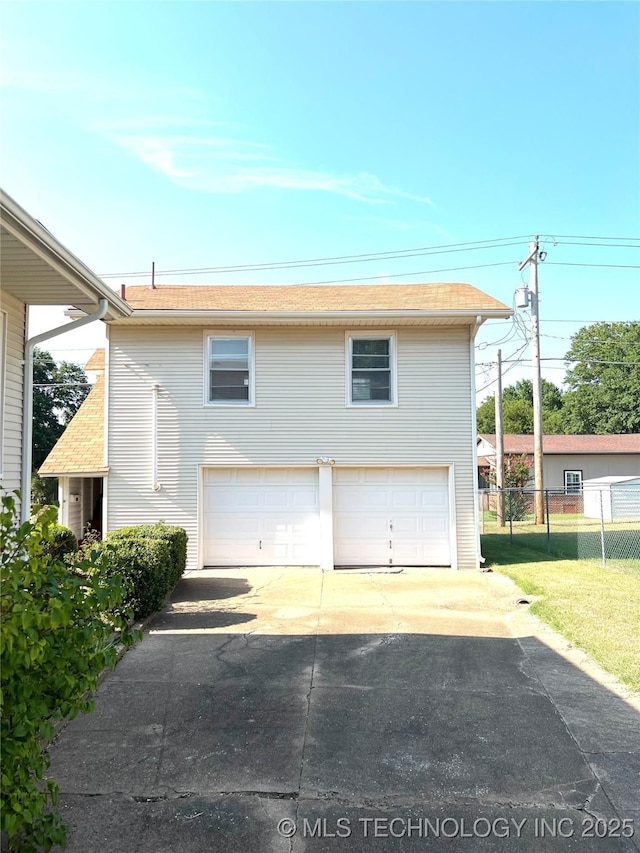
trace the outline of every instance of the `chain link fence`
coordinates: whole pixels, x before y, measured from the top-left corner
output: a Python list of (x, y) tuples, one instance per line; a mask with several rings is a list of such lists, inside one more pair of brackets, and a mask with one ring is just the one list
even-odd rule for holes
[(634, 572), (640, 570), (640, 487), (623, 487), (589, 488), (585, 486), (584, 491), (571, 493), (554, 490), (542, 490), (543, 523), (536, 523), (536, 489), (479, 490), (480, 533), (484, 535), (506, 535), (512, 541), (559, 558), (571, 559), (598, 560), (604, 566), (611, 564)]

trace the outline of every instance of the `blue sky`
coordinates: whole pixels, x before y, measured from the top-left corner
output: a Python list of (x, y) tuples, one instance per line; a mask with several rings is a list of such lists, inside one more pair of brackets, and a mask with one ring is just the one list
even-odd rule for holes
[[(0, 7), (2, 187), (99, 275), (148, 270), (187, 269), (406, 250), (517, 236), (516, 246), (265, 272), (158, 276), (159, 283), (299, 283), (357, 278), (374, 281), (467, 281), (510, 304), (522, 278), (517, 269), (533, 233), (556, 237), (540, 270), (543, 358), (563, 357), (572, 334), (588, 321), (638, 319), (639, 269), (559, 264), (640, 265), (640, 253), (624, 241), (570, 240), (563, 236), (640, 237), (640, 6), (631, 2), (180, 2), (7, 2)], [(55, 356), (85, 360), (96, 334), (77, 332), (51, 342)], [(478, 362), (495, 358), (495, 342), (510, 332), (510, 324), (486, 325), (479, 338)], [(59, 312), (38, 310), (33, 317), (35, 332), (59, 324)], [(561, 382), (562, 362), (545, 362), (545, 377)], [(502, 349), (505, 359), (524, 343), (515, 330)], [(512, 369), (505, 382), (530, 374), (527, 363)], [(114, 277), (109, 283), (143, 283), (145, 279)], [(489, 378), (480, 370), (479, 387)]]

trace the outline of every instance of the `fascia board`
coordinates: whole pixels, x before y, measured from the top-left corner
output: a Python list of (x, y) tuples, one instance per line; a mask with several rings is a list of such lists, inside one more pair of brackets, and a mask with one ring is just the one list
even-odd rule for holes
[(190, 320), (206, 322), (214, 322), (234, 321), (240, 323), (270, 324), (333, 320), (346, 323), (367, 319), (378, 320), (382, 319), (391, 320), (419, 320), (455, 319), (470, 325), (475, 324), (479, 316), (482, 322), (488, 319), (507, 319), (513, 315), (512, 310), (493, 309), (481, 310), (453, 309), (449, 310), (437, 309), (424, 310), (414, 309), (351, 311), (294, 311), (288, 312), (196, 310), (172, 309), (134, 309), (132, 315), (111, 322), (116, 325), (135, 325), (136, 321), (161, 320), (167, 321)]
[(35, 254), (43, 260), (76, 287), (84, 297), (88, 297), (92, 301), (102, 298), (106, 299), (115, 314), (124, 317), (129, 316), (134, 309), (120, 297), (59, 242), (41, 225), (25, 211), (8, 195), (0, 190), (0, 214), (3, 227), (17, 238)]

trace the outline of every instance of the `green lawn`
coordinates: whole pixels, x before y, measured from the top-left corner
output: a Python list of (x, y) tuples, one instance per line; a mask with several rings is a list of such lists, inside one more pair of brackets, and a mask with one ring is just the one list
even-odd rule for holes
[[(515, 544), (545, 552), (561, 558), (580, 560), (602, 560), (601, 528), (599, 520), (585, 519), (583, 515), (551, 513), (549, 517), (550, 534), (548, 538), (546, 525), (535, 525), (532, 514), (521, 521), (515, 521), (511, 524)], [(615, 563), (619, 569), (640, 573), (640, 523), (636, 520), (605, 523), (604, 534), (605, 555), (607, 562)], [(487, 536), (496, 535), (509, 537), (511, 532), (509, 522), (501, 529), (497, 524), (496, 513), (488, 510), (481, 513), (481, 533)]]
[(640, 572), (620, 561), (622, 568), (612, 565), (602, 568), (597, 561), (557, 559), (520, 545), (520, 538), (512, 544), (502, 533), (482, 536), (482, 546), (487, 565), (512, 579), (524, 592), (539, 598), (531, 606), (531, 611), (576, 646), (584, 650), (605, 669), (635, 690), (640, 691)]

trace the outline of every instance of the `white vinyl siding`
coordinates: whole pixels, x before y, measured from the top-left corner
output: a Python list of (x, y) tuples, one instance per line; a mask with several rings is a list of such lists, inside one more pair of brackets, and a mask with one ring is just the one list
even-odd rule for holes
[[(158, 519), (186, 527), (189, 538), (189, 564), (193, 569), (199, 564), (198, 533), (201, 524), (200, 467), (279, 466), (310, 466), (325, 454), (341, 465), (372, 466), (379, 465), (454, 466), (458, 564), (460, 568), (476, 568), (476, 532), (473, 521), (475, 477), (471, 423), (469, 327), (399, 327), (396, 331), (397, 407), (346, 407), (345, 336), (350, 330), (337, 327), (257, 327), (254, 335), (255, 407), (208, 407), (202, 405), (204, 376), (202, 351), (204, 329), (185, 326), (163, 327), (111, 326), (109, 392), (111, 402), (109, 428), (108, 529)], [(162, 487), (157, 493), (152, 490), (151, 387), (158, 382), (158, 479)], [(236, 327), (237, 334), (249, 333)]]
[(24, 369), (23, 365), (26, 322), (26, 307), (23, 303), (6, 293), (2, 293), (1, 309), (6, 315), (5, 336), (5, 355), (1, 380), (3, 385), (4, 393), (3, 403), (2, 445), (0, 449), (1, 459), (1, 476), (2, 488), (7, 491), (12, 491), (21, 487), (21, 482), (23, 395)]

